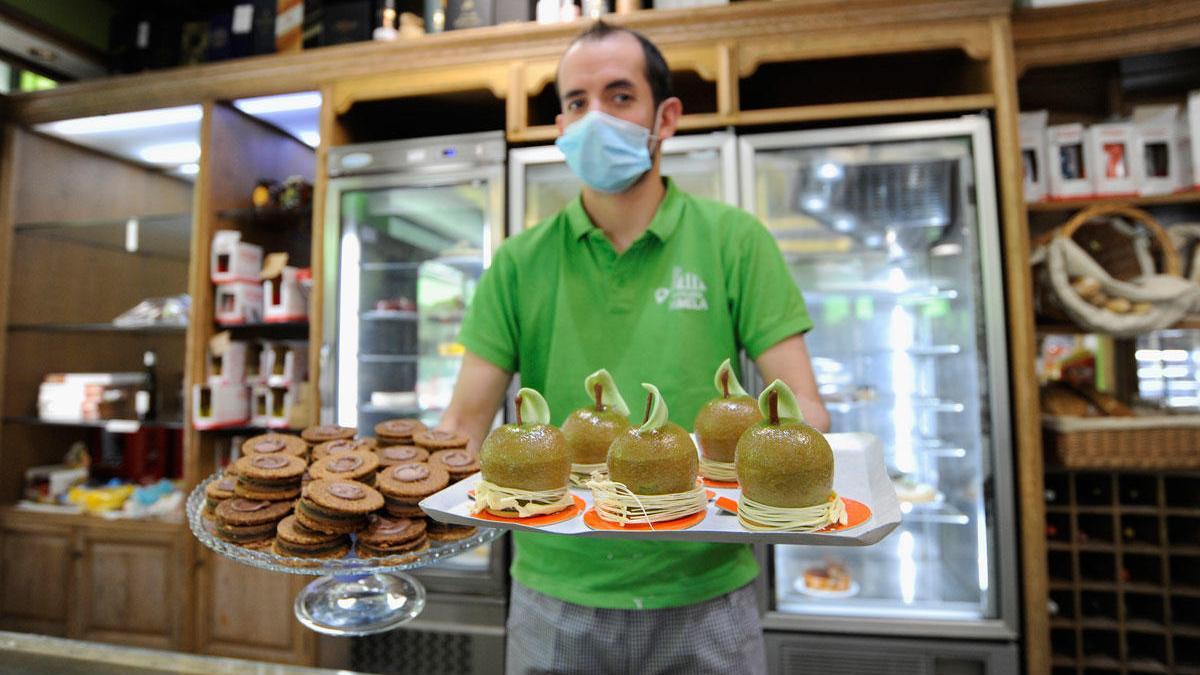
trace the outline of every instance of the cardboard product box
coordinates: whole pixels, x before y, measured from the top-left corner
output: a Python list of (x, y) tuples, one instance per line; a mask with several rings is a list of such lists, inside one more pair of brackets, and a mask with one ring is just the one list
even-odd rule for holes
[(1046, 142), (1049, 196), (1056, 199), (1085, 198), (1093, 195), (1094, 191), (1088, 159), (1089, 155), (1087, 132), (1082, 124), (1068, 124), (1048, 127), (1046, 131)]
[(263, 287), (257, 283), (234, 282), (217, 285), (215, 295), (215, 321), (220, 325), (225, 326), (249, 324), (262, 322), (263, 314)]
[(1139, 189), (1133, 165), (1136, 133), (1134, 125), (1128, 122), (1116, 122), (1092, 125), (1088, 130), (1088, 150), (1091, 163), (1090, 167), (1093, 178), (1094, 194), (1101, 196), (1127, 196), (1137, 194)]
[(1182, 163), (1185, 172), (1184, 181), (1186, 187), (1200, 189), (1200, 89), (1189, 93), (1187, 105), (1186, 124), (1186, 131), (1182, 134), (1187, 140), (1188, 152)]
[(1183, 188), (1184, 180), (1178, 142), (1180, 107), (1176, 105), (1154, 105), (1136, 107), (1133, 114), (1133, 123), (1135, 127), (1135, 149), (1133, 157), (1134, 171), (1141, 195), (1169, 194)]
[(192, 407), (193, 426), (197, 429), (204, 430), (245, 425), (250, 417), (250, 403), (249, 388), (243, 384), (230, 383), (218, 384), (193, 384)]
[(267, 428), (271, 420), (271, 393), (269, 387), (263, 385), (253, 386), (251, 393), (251, 423), (255, 426)]
[(1019, 122), (1020, 142), (1024, 180), (1024, 197), (1026, 202), (1035, 202), (1044, 200), (1047, 196), (1046, 147), (1046, 131), (1048, 116), (1048, 110), (1021, 113)]
[(250, 385), (261, 385), (266, 384), (267, 374), (263, 362), (268, 343), (258, 340), (246, 341), (246, 348), (244, 372), (244, 381)]
[(302, 48), (305, 19), (305, 13), (304, 0), (277, 0), (275, 15), (275, 52), (284, 52), (298, 51)]
[(266, 426), (273, 429), (299, 428), (307, 425), (307, 409), (303, 400), (303, 387), (299, 383), (291, 386), (269, 387), (270, 414)]
[(247, 342), (229, 340), (229, 332), (221, 332), (210, 341), (207, 364), (207, 381), (211, 384), (235, 383), (242, 384), (246, 383), (246, 374), (249, 346)]
[(37, 466), (26, 469), (24, 476), (24, 498), (33, 501), (44, 503), (57, 503), (67, 494), (71, 487), (86, 482), (89, 476), (89, 471), (87, 467), (71, 467), (60, 464), (56, 465)]
[(302, 286), (300, 269), (286, 265), (276, 271), (269, 265), (264, 267), (262, 289), (265, 301), (264, 312), (264, 320), (269, 323), (305, 322), (308, 318), (308, 301), (307, 294)]
[(266, 375), (267, 384), (273, 387), (290, 386), (306, 381), (308, 372), (308, 346), (306, 342), (300, 341), (282, 341), (269, 343), (263, 352), (263, 363), (262, 370)]
[(242, 241), (240, 232), (233, 230), (219, 230), (214, 235), (211, 254), (210, 269), (210, 277), (213, 283), (218, 284), (233, 282), (259, 282), (263, 264), (263, 250), (261, 246)]
[(137, 391), (145, 385), (145, 374), (138, 372), (124, 373), (54, 373), (46, 375), (39, 387), (37, 405), (39, 418), (48, 421), (70, 422), (95, 421), (110, 419), (136, 419), (135, 401)]

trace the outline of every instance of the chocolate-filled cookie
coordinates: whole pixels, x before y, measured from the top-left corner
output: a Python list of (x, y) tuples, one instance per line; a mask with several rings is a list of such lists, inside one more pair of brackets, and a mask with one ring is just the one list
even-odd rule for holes
[(210, 518), (214, 516), (216, 507), (222, 502), (235, 497), (234, 490), (237, 478), (226, 475), (219, 479), (208, 484), (205, 489), (206, 502), (202, 515)]
[(281, 453), (242, 457), (236, 463), (238, 478), (234, 491), (236, 495), (249, 499), (254, 499), (278, 501), (294, 499), (299, 493), (302, 476), (307, 466), (306, 461), (302, 458)]
[(314, 480), (326, 479), (355, 480), (372, 483), (374, 478), (374, 472), (378, 468), (379, 460), (375, 453), (368, 450), (356, 450), (349, 452), (331, 455), (313, 463), (309, 468), (309, 472)]
[(336, 426), (338, 425), (319, 425), (307, 427), (303, 429), (300, 436), (309, 446), (315, 446), (322, 443), (334, 440), (345, 439), (351, 439), (355, 436), (356, 432), (355, 428)]
[(307, 445), (302, 439), (296, 436), (274, 433), (269, 433), (252, 437), (244, 442), (241, 446), (241, 456), (246, 457), (262, 454), (273, 454), (282, 453), (304, 458), (307, 451)]
[(344, 534), (329, 534), (309, 529), (300, 524), (293, 514), (280, 521), (277, 526), (274, 550), (278, 554), (288, 556), (320, 558), (337, 558), (348, 554), (351, 545), (349, 536)]
[(386, 557), (416, 553), (428, 547), (428, 540), (425, 533), (426, 525), (424, 518), (393, 518), (372, 514), (368, 519), (368, 527), (356, 535), (356, 551), (360, 557)]
[(480, 464), (477, 454), (462, 449), (450, 450), (433, 452), (427, 462), (431, 465), (440, 466), (446, 470), (450, 477), (451, 483), (456, 482), (473, 474), (480, 470)]
[(269, 543), (275, 534), (276, 524), (290, 513), (293, 507), (293, 502), (274, 502), (262, 500), (253, 500), (235, 497), (222, 502), (215, 509), (216, 523), (215, 532), (220, 539), (243, 545), (265, 541)]
[(296, 507), (297, 521), (309, 529), (332, 534), (343, 534), (355, 532), (365, 526), (365, 515), (384, 507), (384, 499), (381, 494), (372, 488), (356, 481), (332, 479), (316, 479), (307, 485)]
[(438, 430), (426, 430), (418, 432), (413, 435), (413, 443), (432, 452), (442, 450), (466, 448), (470, 439), (463, 433)]
[(377, 486), (384, 498), (386, 511), (393, 516), (402, 517), (419, 517), (425, 515), (418, 506), (420, 501), (446, 487), (449, 483), (449, 474), (442, 467), (423, 463), (414, 462), (386, 468), (377, 474)]
[(312, 451), (312, 459), (314, 462), (325, 458), (334, 454), (341, 454), (358, 450), (373, 450), (376, 446), (376, 441), (371, 438), (364, 438), (360, 439), (339, 439), (318, 444)]
[(377, 438), (387, 444), (410, 444), (414, 435), (427, 429), (426, 425), (415, 419), (390, 419), (375, 425), (374, 432)]
[(375, 452), (379, 459), (380, 468), (384, 468), (401, 464), (426, 461), (429, 456), (429, 452), (422, 448), (412, 445), (391, 445), (376, 448)]

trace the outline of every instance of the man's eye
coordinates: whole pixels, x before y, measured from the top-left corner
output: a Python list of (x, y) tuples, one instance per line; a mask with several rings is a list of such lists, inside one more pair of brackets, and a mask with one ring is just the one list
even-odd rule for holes
[(572, 100), (567, 103), (567, 110), (572, 111), (578, 110), (582, 106), (582, 102), (578, 100)]
[(624, 93), (619, 93), (613, 96), (615, 102), (624, 104), (629, 102), (632, 100), (632, 96), (628, 94)]

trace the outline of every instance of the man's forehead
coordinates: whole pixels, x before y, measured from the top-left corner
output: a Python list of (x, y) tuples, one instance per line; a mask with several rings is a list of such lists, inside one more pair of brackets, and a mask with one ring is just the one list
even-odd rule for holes
[(618, 32), (597, 40), (582, 40), (572, 45), (563, 56), (560, 62), (558, 76), (559, 91), (564, 93), (579, 88), (585, 83), (604, 87), (623, 79), (635, 83), (645, 82), (645, 58), (641, 45), (635, 37), (627, 33)]

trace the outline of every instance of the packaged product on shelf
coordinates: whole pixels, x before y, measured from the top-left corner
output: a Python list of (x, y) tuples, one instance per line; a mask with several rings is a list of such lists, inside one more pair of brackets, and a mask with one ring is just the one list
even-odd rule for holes
[(26, 500), (42, 503), (61, 503), (71, 488), (86, 481), (89, 476), (88, 466), (69, 466), (65, 464), (29, 467), (24, 474), (24, 490), (23, 495)]
[(1021, 113), (1019, 125), (1020, 133), (1020, 145), (1022, 158), (1024, 182), (1024, 197), (1026, 202), (1034, 202), (1044, 200), (1047, 194), (1046, 155), (1046, 131), (1048, 114), (1046, 110)]
[(1133, 160), (1134, 171), (1141, 195), (1168, 194), (1185, 187), (1177, 136), (1179, 131), (1179, 115), (1180, 109), (1178, 105), (1151, 105), (1135, 107), (1133, 115), (1133, 122), (1136, 132)]
[(231, 383), (243, 384), (246, 380), (249, 346), (246, 341), (233, 341), (228, 332), (221, 332), (210, 339), (209, 344), (207, 366), (207, 381), (212, 384)]
[(1082, 198), (1092, 196), (1094, 189), (1087, 159), (1089, 153), (1086, 130), (1082, 124), (1067, 124), (1048, 127), (1046, 133), (1049, 175), (1048, 180), (1049, 195), (1053, 198)]
[(232, 282), (218, 285), (216, 289), (214, 303), (214, 318), (217, 323), (223, 326), (248, 324), (261, 322), (263, 317), (263, 289), (258, 283)]
[(258, 283), (263, 261), (263, 250), (261, 246), (242, 241), (240, 232), (233, 230), (219, 230), (214, 234), (210, 266), (210, 276), (213, 284), (222, 284), (232, 282)]
[(269, 396), (270, 412), (266, 426), (273, 429), (292, 428), (297, 428), (305, 426), (307, 418), (307, 410), (303, 395), (303, 383), (298, 383), (287, 386), (269, 386)]
[(1183, 164), (1185, 171), (1191, 170), (1184, 178), (1185, 185), (1195, 188), (1200, 190), (1200, 89), (1189, 93), (1187, 106), (1186, 123), (1183, 135), (1187, 140), (1188, 153)]
[(192, 409), (193, 427), (202, 430), (244, 425), (250, 418), (249, 389), (243, 384), (229, 383), (213, 384), (193, 384)]
[(1139, 188), (1133, 168), (1134, 141), (1136, 134), (1134, 125), (1127, 121), (1092, 125), (1088, 130), (1088, 156), (1091, 162), (1090, 171), (1093, 177), (1094, 194), (1104, 196), (1125, 196), (1137, 194)]
[(267, 343), (263, 351), (262, 371), (266, 377), (267, 384), (272, 387), (288, 387), (302, 382), (307, 379), (308, 353), (307, 343), (302, 341), (282, 341)]
[(262, 385), (257, 385), (252, 387), (251, 394), (251, 425), (264, 428), (268, 427), (271, 420), (271, 392), (268, 386)]
[(264, 301), (264, 321), (271, 323), (300, 322), (308, 319), (307, 294), (301, 283), (305, 277), (311, 278), (311, 269), (300, 269), (286, 264), (288, 259), (287, 253), (273, 253), (268, 256), (261, 273)]
[(65, 422), (93, 421), (108, 419), (136, 419), (135, 401), (136, 393), (146, 380), (143, 372), (122, 373), (53, 373), (46, 375), (39, 388), (38, 397), (38, 415), (40, 419)]

